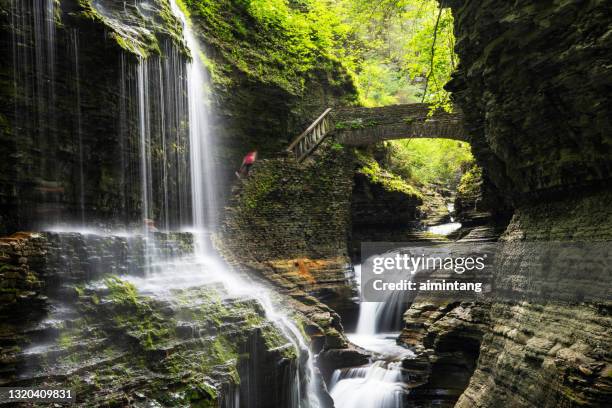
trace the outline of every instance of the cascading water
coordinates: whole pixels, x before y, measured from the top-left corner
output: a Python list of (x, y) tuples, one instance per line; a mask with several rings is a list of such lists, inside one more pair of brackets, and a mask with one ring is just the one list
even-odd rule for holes
[[(187, 81), (189, 105), (189, 128), (193, 221), (195, 232), (196, 258), (207, 260), (215, 257), (206, 241), (206, 232), (215, 231), (217, 204), (215, 198), (215, 167), (213, 159), (213, 145), (210, 136), (209, 116), (206, 91), (210, 89), (207, 73), (200, 58), (204, 55), (185, 15), (175, 0), (170, 0), (173, 12), (182, 23), (185, 40), (193, 58), (187, 66)], [(312, 354), (296, 325), (286, 316), (277, 310), (265, 288), (253, 289), (253, 282), (246, 282), (223, 266), (219, 265), (219, 270), (227, 289), (234, 295), (252, 297), (254, 293), (258, 293), (257, 299), (264, 308), (267, 318), (273, 321), (276, 325), (293, 344), (300, 354), (307, 353), (306, 367), (298, 367), (294, 381), (292, 403), (292, 407), (304, 407), (315, 408), (319, 406), (318, 392)], [(302, 381), (306, 384), (305, 392), (302, 392)], [(300, 379), (303, 374), (306, 378)]]
[[(58, 187), (56, 182), (58, 171), (55, 165), (57, 158), (52, 152), (57, 145), (56, 130), (57, 126), (55, 113), (56, 105), (56, 33), (55, 0), (10, 0), (11, 25), (15, 28), (12, 32), (12, 51), (14, 87), (15, 95), (21, 95), (21, 105), (15, 104), (15, 128), (19, 130), (19, 145), (28, 148), (39, 149), (45, 152), (30, 163), (29, 171), (38, 176), (36, 190), (45, 196), (45, 203), (40, 203), (33, 213), (43, 214), (54, 221), (58, 220), (59, 199)], [(17, 172), (17, 177), (21, 178), (23, 175)]]
[(399, 408), (403, 407), (402, 394), (406, 391), (403, 383), (400, 362), (386, 362), (381, 360), (365, 367), (353, 368), (343, 371), (337, 370), (334, 374), (331, 381), (331, 394), (337, 408)]
[[(401, 322), (401, 315), (403, 311), (403, 298), (396, 296), (391, 296), (384, 302), (361, 302), (358, 324), (356, 333), (346, 335), (352, 342), (367, 350), (375, 353), (369, 365), (334, 371), (330, 385), (330, 393), (334, 401), (336, 408), (401, 408), (403, 404), (403, 397), (408, 391), (406, 387), (401, 368), (401, 360), (415, 356), (410, 350), (396, 344), (398, 333), (387, 332), (397, 324), (394, 320)], [(355, 265), (355, 277), (359, 286), (361, 281), (361, 265)]]
[(74, 133), (77, 140), (75, 144), (78, 149), (78, 181), (80, 222), (84, 226), (86, 217), (85, 214), (85, 188), (83, 139), (82, 118), (81, 87), (79, 53), (79, 35), (78, 30), (74, 29), (70, 34), (72, 52), (72, 56), (74, 64), (74, 81), (75, 87), (74, 91), (75, 97), (75, 115), (76, 117)]
[[(78, 284), (91, 283), (91, 288), (105, 287), (99, 279), (108, 273), (117, 274), (134, 283), (140, 292), (173, 303), (174, 290), (202, 285), (224, 285), (224, 297), (254, 299), (261, 304), (267, 319), (277, 327), (299, 355), (287, 376), (288, 394), (282, 405), (294, 408), (316, 408), (320, 406), (317, 380), (311, 352), (300, 330), (286, 314), (282, 313), (270, 290), (232, 271), (215, 256), (209, 238), (217, 223), (216, 183), (213, 144), (210, 138), (209, 101), (210, 84), (201, 58), (203, 54), (184, 14), (176, 2), (171, 0), (172, 12), (183, 25), (184, 40), (192, 56), (188, 63), (179, 47), (167, 40), (160, 45), (162, 56), (141, 57), (135, 65), (127, 55), (119, 61), (121, 71), (117, 91), (117, 142), (121, 195), (126, 198), (122, 209), (124, 230), (101, 228), (86, 221), (89, 163), (86, 156), (91, 149), (88, 130), (89, 120), (85, 115), (89, 92), (81, 82), (88, 72), (80, 67), (79, 31), (70, 31), (67, 44), (67, 66), (72, 74), (74, 102), (72, 190), (75, 200), (74, 219), (45, 218), (61, 236), (67, 230), (68, 239), (90, 263), (96, 263), (100, 255), (86, 250), (87, 245), (100, 245), (111, 237), (127, 237), (119, 240), (113, 239), (121, 256), (112, 270), (101, 270), (78, 279)], [(25, 2), (14, 0), (11, 4), (14, 24), (27, 38), (21, 42), (35, 44), (31, 51), (20, 45), (20, 39), (14, 38), (15, 88), (25, 89), (27, 99), (33, 101), (31, 109), (20, 109), (33, 117), (18, 116), (18, 125), (31, 132), (43, 151), (52, 142), (55, 63), (55, 1), (51, 0)], [(62, 312), (69, 302), (62, 294), (72, 292), (76, 279), (70, 275), (71, 267), (63, 263), (77, 258), (76, 254), (60, 253), (57, 268), (67, 273), (57, 275), (59, 291), (48, 320), (59, 326), (76, 311)], [(183, 249), (167, 245), (154, 231), (158, 229), (170, 230), (185, 226), (194, 232), (195, 252), (187, 254)], [(29, 355), (45, 355), (45, 350), (55, 352), (57, 346), (51, 337), (28, 348)], [(249, 396), (236, 392), (225, 397), (229, 407), (249, 407)], [(52, 157), (41, 157), (40, 174), (45, 174), (46, 161), (52, 161)], [(136, 9), (149, 6), (146, 0), (129, 5)], [(42, 121), (39, 131), (25, 125)], [(127, 225), (139, 217), (138, 229)], [(21, 72), (26, 66), (33, 71), (33, 76)], [(133, 196), (140, 196), (140, 200), (127, 200)], [(89, 56), (82, 54), (85, 62)]]
[[(461, 223), (455, 221), (454, 217), (450, 216), (450, 222), (438, 225), (431, 226), (427, 228), (428, 232), (439, 235), (449, 235), (456, 231), (462, 227)], [(455, 210), (453, 202), (447, 203), (447, 208), (450, 214), (453, 214)]]

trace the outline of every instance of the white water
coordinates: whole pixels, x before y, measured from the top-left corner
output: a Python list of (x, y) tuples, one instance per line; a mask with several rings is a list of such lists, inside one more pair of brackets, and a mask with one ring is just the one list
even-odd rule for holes
[(450, 222), (452, 223), (447, 223), (434, 226), (428, 227), (428, 232), (439, 235), (443, 235), (445, 236), (450, 234), (456, 231), (462, 227), (462, 224), (458, 222)]
[[(444, 236), (449, 235), (462, 227), (462, 224), (458, 222), (455, 222), (454, 217), (450, 216), (450, 221), (452, 222), (428, 227), (427, 231), (431, 233)], [(451, 201), (447, 206), (448, 211), (452, 214), (454, 211), (454, 205)]]
[[(400, 306), (396, 297), (385, 302), (361, 302), (357, 332), (347, 336), (351, 342), (365, 349), (375, 353), (371, 363), (365, 366), (335, 371), (330, 384), (330, 393), (334, 401), (336, 408), (399, 408), (403, 406), (402, 397), (407, 391), (402, 377), (401, 360), (415, 356), (412, 352), (396, 343), (399, 333), (393, 332), (378, 332), (377, 327), (386, 327), (390, 323), (385, 321), (388, 316), (398, 316), (394, 313), (389, 313), (389, 308), (394, 309)], [(361, 265), (355, 265), (355, 276), (360, 288), (361, 278)]]
[[(267, 289), (252, 282), (248, 282), (227, 268), (216, 256), (208, 243), (207, 233), (215, 230), (217, 206), (214, 181), (216, 180), (209, 123), (208, 99), (206, 93), (210, 88), (209, 80), (201, 60), (202, 51), (186, 17), (175, 0), (171, 0), (172, 13), (182, 22), (186, 43), (192, 55), (192, 59), (187, 68), (188, 106), (193, 224), (195, 241), (195, 263), (179, 265), (178, 269), (170, 268), (161, 268), (166, 272), (154, 277), (150, 277), (141, 283), (140, 287), (165, 291), (177, 285), (196, 285), (216, 280), (222, 283), (231, 297), (255, 297), (264, 308), (267, 318), (273, 322), (300, 353), (307, 353), (306, 367), (298, 367), (297, 375), (292, 382), (293, 386), (291, 402), (294, 408), (316, 408), (320, 405), (313, 362), (313, 357), (301, 333), (295, 324), (273, 304), (270, 294)], [(307, 392), (302, 394), (301, 387), (302, 382), (307, 383)], [(299, 378), (302, 373), (306, 378)]]
[(366, 367), (352, 368), (345, 371), (336, 370), (332, 378), (331, 385), (332, 389), (331, 394), (336, 408), (397, 408), (402, 407), (402, 395), (405, 391), (399, 362), (387, 362), (380, 360)]
[(208, 75), (201, 59), (203, 55), (198, 42), (185, 15), (178, 5), (175, 0), (170, 1), (173, 14), (180, 19), (183, 27), (184, 38), (192, 58), (187, 68), (189, 129), (191, 178), (191, 186), (193, 209), (193, 225), (196, 231), (214, 230), (216, 223), (216, 215), (217, 207), (214, 183), (216, 179), (210, 128), (210, 114), (207, 108), (209, 101), (207, 93), (211, 90)]

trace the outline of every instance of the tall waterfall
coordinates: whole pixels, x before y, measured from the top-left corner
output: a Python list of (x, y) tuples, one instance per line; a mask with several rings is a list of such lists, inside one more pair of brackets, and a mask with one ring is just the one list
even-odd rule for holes
[[(120, 73), (117, 83), (110, 87), (115, 105), (109, 107), (108, 119), (116, 111), (116, 126), (101, 130), (109, 123), (98, 123), (92, 112), (92, 96), (86, 64), (92, 64), (90, 45), (80, 39), (79, 27), (69, 29), (65, 49), (56, 44), (56, 34), (65, 34), (55, 23), (55, 15), (59, 10), (55, 0), (11, 0), (12, 24), (19, 29), (13, 39), (15, 84), (32, 108), (19, 110), (15, 127), (30, 134), (40, 163), (33, 163), (41, 186), (64, 200), (55, 209), (59, 217), (40, 217), (47, 223), (40, 228), (54, 226), (54, 231), (66, 232), (78, 241), (94, 242), (99, 235), (128, 235), (127, 245), (121, 249), (128, 258), (139, 260), (86, 277), (96, 281), (93, 285), (104, 286), (99, 279), (107, 273), (115, 273), (132, 282), (142, 294), (173, 302), (173, 290), (222, 283), (224, 296), (258, 300), (269, 320), (281, 331), (299, 356), (286, 374), (287, 396), (281, 397), (288, 408), (316, 408), (320, 407), (318, 378), (313, 363), (314, 359), (305, 338), (268, 288), (233, 271), (220, 260), (210, 244), (210, 237), (217, 225), (215, 156), (210, 123), (210, 85), (207, 72), (202, 61), (203, 53), (187, 18), (175, 0), (170, 0), (172, 13), (182, 24), (184, 40), (192, 58), (188, 61), (181, 48), (168, 39), (160, 40), (161, 55), (142, 56), (136, 59), (124, 52), (117, 61)], [(111, 152), (119, 176), (108, 183), (114, 196), (108, 199), (113, 224), (97, 226), (94, 215), (97, 205), (90, 193), (104, 182), (102, 174), (93, 186), (87, 175), (100, 169), (88, 159), (92, 150), (101, 144)], [(62, 90), (70, 101), (67, 114), (63, 112), (70, 137), (62, 166), (45, 152), (55, 152), (53, 133), (58, 116), (54, 110), (56, 63), (71, 76), (66, 82), (72, 84)], [(158, 241), (154, 230), (170, 231), (181, 228), (192, 230), (195, 242), (194, 254)], [(238, 393), (225, 396), (231, 407), (252, 407), (242, 389)], [(145, 10), (150, 4), (145, 0), (127, 4), (127, 9), (134, 13)], [(59, 311), (70, 300), (59, 297), (57, 301)], [(52, 174), (61, 167), (65, 173), (57, 176)], [(144, 262), (140, 263), (140, 251), (144, 249)], [(110, 12), (105, 18), (112, 19), (118, 17)], [(118, 26), (125, 23), (117, 19), (112, 22)], [(59, 49), (66, 58), (56, 58)], [(114, 169), (106, 162), (106, 172)], [(106, 12), (101, 4), (100, 13)]]
[[(290, 403), (292, 408), (319, 408), (318, 389), (312, 354), (301, 333), (294, 323), (275, 306), (267, 289), (252, 282), (248, 282), (230, 270), (222, 263), (218, 261), (210, 245), (206, 243), (208, 234), (214, 231), (216, 224), (217, 204), (215, 200), (215, 167), (213, 159), (213, 144), (210, 133), (208, 101), (208, 96), (206, 92), (210, 90), (209, 78), (201, 60), (203, 53), (185, 15), (175, 0), (170, 0), (173, 14), (181, 21), (185, 40), (192, 57), (186, 68), (187, 76), (188, 109), (193, 226), (195, 237), (195, 264), (200, 276), (214, 274), (215, 278), (223, 282), (229, 293), (236, 296), (256, 297), (266, 313), (267, 318), (274, 322), (296, 349), (306, 359), (298, 358), (298, 366), (292, 384)], [(142, 164), (144, 173), (150, 173), (146, 159)], [(178, 277), (173, 273), (168, 276), (174, 283)], [(146, 123), (147, 111), (139, 113)], [(142, 141), (145, 147), (147, 143), (145, 130)], [(139, 78), (145, 79), (146, 71), (141, 74), (139, 69)], [(162, 278), (165, 286), (171, 283)], [(143, 190), (147, 191), (148, 186), (143, 184)], [(148, 215), (146, 205), (144, 214)], [(143, 89), (145, 81), (140, 84)], [(143, 151), (144, 158), (148, 152)], [(148, 200), (146, 194), (142, 198)]]
[(185, 15), (174, 0), (170, 0), (173, 12), (182, 22), (185, 41), (192, 54), (192, 59), (187, 68), (188, 97), (189, 101), (189, 133), (191, 160), (190, 159), (193, 212), (193, 224), (197, 232), (201, 232), (207, 228), (213, 230), (216, 224), (216, 214), (217, 206), (215, 198), (215, 188), (213, 183), (216, 179), (215, 165), (213, 159), (213, 144), (211, 140), (209, 112), (207, 108), (208, 97), (205, 92), (210, 92), (210, 85), (207, 71), (203, 68), (202, 57), (204, 55)]

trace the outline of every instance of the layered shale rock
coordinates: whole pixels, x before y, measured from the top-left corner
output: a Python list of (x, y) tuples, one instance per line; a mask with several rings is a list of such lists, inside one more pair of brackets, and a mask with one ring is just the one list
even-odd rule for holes
[(404, 316), (405, 326), (398, 340), (411, 348), (416, 352), (416, 358), (403, 360), (402, 366), (408, 373), (410, 392), (408, 397), (410, 401), (417, 402), (423, 406), (453, 406), (466, 387), (475, 368), (483, 335), (487, 329), (489, 309), (487, 304), (478, 302), (438, 302), (430, 300), (416, 300)]
[[(460, 66), (455, 78), (449, 86), (462, 109), (477, 160), (495, 186), (515, 206), (515, 214), (504, 237), (505, 246), (500, 255), (509, 262), (499, 265), (494, 276), (498, 289), (513, 296), (494, 299), (491, 306), (490, 324), (483, 337), (478, 364), (470, 383), (458, 402), (459, 407), (607, 406), (612, 394), (610, 380), (612, 339), (610, 333), (609, 295), (584, 303), (578, 298), (565, 302), (557, 295), (572, 291), (577, 283), (587, 283), (592, 288), (608, 285), (610, 277), (603, 280), (593, 265), (585, 264), (574, 278), (565, 279), (566, 268), (558, 267), (542, 272), (531, 262), (518, 262), (531, 256), (524, 243), (560, 241), (607, 242), (611, 237), (612, 219), (608, 203), (610, 198), (612, 127), (609, 114), (611, 81), (610, 3), (604, 1), (584, 2), (473, 2), (445, 1), (453, 8)], [(555, 287), (538, 298), (532, 292), (545, 287)], [(537, 277), (533, 287), (528, 284), (531, 276)]]
[[(277, 290), (291, 295), (296, 301), (294, 307), (307, 315), (317, 347), (340, 348), (347, 346), (337, 311), (356, 312), (356, 306), (353, 302), (352, 272), (347, 252), (347, 241), (350, 230), (350, 204), (353, 164), (350, 152), (332, 146), (327, 141), (313, 159), (301, 165), (291, 158), (279, 158), (260, 161), (255, 164), (249, 177), (237, 187), (230, 206), (226, 210), (226, 218), (219, 234), (218, 244), (224, 257), (236, 268), (252, 275), (262, 278), (276, 286)], [(332, 306), (333, 310), (316, 300), (313, 296)]]
[[(0, 360), (2, 368), (1, 385), (6, 386), (70, 387), (75, 391), (78, 404), (84, 406), (171, 406), (175, 405), (232, 406), (238, 401), (249, 401), (255, 407), (289, 406), (297, 393), (306, 392), (304, 383), (293, 383), (301, 364), (298, 350), (267, 318), (258, 300), (254, 298), (233, 298), (218, 283), (173, 290), (168, 296), (140, 294), (132, 284), (116, 277), (113, 273), (141, 273), (147, 248), (141, 237), (132, 238), (73, 234), (21, 234), (3, 241), (1, 270), (8, 271), (16, 256), (29, 276), (25, 281), (38, 283), (25, 287), (21, 280), (3, 274), (1, 282), (5, 290), (12, 283), (14, 298), (3, 297), (0, 306), (2, 316)], [(158, 234), (155, 238), (162, 260), (164, 253), (173, 258), (191, 252), (192, 242), (189, 234)]]

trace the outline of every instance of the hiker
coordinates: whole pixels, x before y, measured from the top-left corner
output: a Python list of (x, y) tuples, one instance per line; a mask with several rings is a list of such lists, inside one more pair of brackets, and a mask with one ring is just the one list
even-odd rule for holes
[(257, 158), (257, 150), (252, 150), (254, 151), (249, 152), (244, 158), (241, 166), (239, 170), (236, 174), (238, 178), (248, 177), (250, 170), (250, 169), (256, 160)]
[(155, 221), (151, 219), (144, 219), (144, 221), (145, 227), (148, 232), (156, 232), (160, 231), (156, 228), (155, 224)]

